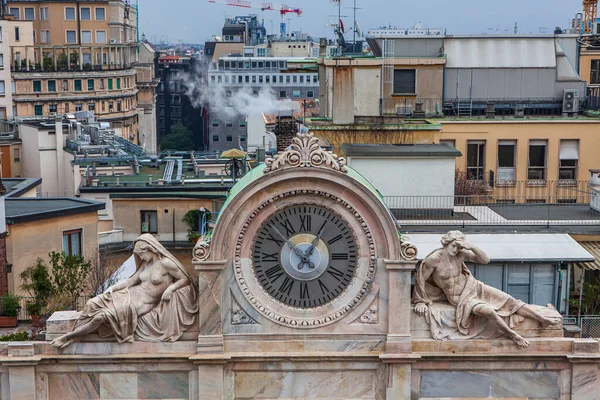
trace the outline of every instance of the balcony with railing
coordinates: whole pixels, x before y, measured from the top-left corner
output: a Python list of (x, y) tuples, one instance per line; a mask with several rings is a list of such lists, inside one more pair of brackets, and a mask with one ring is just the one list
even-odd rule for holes
[(138, 60), (137, 43), (107, 43), (105, 44), (77, 44), (57, 45), (43, 44), (32, 46), (11, 46), (11, 59), (14, 60), (11, 68), (11, 72), (26, 72), (30, 73), (53, 72), (68, 72), (77, 71), (86, 72), (130, 69)]
[(511, 187), (491, 187), (487, 193), (447, 196), (383, 196), (384, 201), (393, 215), (401, 225), (472, 227), (493, 226), (563, 227), (568, 226), (600, 226), (600, 212), (591, 202), (593, 193), (586, 189), (583, 182), (577, 182), (573, 185), (561, 186), (561, 182), (548, 182), (543, 186), (528, 187), (526, 182), (517, 182)]

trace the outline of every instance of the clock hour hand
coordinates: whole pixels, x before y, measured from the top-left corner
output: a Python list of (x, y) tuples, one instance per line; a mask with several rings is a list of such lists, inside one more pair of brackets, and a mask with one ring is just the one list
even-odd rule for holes
[(306, 258), (303, 252), (299, 249), (284, 235), (274, 226), (276, 225), (270, 225), (277, 234), (283, 239), (296, 255), (300, 257), (304, 262), (305, 257)]

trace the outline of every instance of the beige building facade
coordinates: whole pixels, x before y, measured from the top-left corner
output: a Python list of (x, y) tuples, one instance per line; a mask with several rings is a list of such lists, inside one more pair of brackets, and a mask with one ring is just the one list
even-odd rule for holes
[(140, 142), (139, 119), (137, 101), (138, 88), (136, 79), (138, 58), (136, 19), (136, 7), (125, 1), (109, 1), (103, 0), (84, 2), (66, 0), (54, 2), (18, 1), (8, 1), (7, 12), (18, 21), (25, 21), (33, 27), (31, 44), (11, 47), (11, 54), (15, 59), (19, 58), (29, 60), (13, 65), (15, 116), (20, 117), (71, 113), (79, 111), (92, 111), (100, 122), (110, 122), (113, 128), (121, 137), (136, 143)]
[[(98, 229), (97, 210), (103, 208), (103, 204), (72, 199), (58, 199), (21, 198), (7, 200), (7, 262), (12, 266), (8, 274), (9, 292), (27, 297), (29, 295), (20, 288), (21, 282), (18, 275), (40, 258), (48, 263), (48, 252), (55, 251), (78, 252), (86, 258), (97, 256), (98, 242)], [(20, 207), (34, 206), (46, 210), (37, 214), (31, 214), (27, 211), (19, 211)]]
[(2, 68), (0, 70), (0, 119), (5, 120), (11, 120), (15, 115), (16, 109), (13, 97), (15, 90), (15, 84), (11, 73), (13, 66), (28, 62), (25, 57), (25, 48), (34, 44), (34, 37), (32, 23), (29, 21), (22, 21), (14, 20), (9, 17), (0, 19), (0, 64)]
[(499, 181), (587, 181), (589, 177), (589, 170), (598, 168), (598, 159), (597, 155), (598, 141), (597, 133), (600, 128), (600, 120), (594, 119), (560, 120), (553, 119), (527, 120), (480, 121), (439, 120), (442, 126), (440, 134), (440, 142), (454, 145), (465, 157), (457, 159), (457, 167), (467, 170), (477, 166), (473, 163), (478, 160), (484, 171), (492, 171)]
[[(422, 111), (432, 114), (442, 108), (444, 67), (446, 59), (441, 57), (405, 58), (395, 58), (385, 61), (381, 58), (319, 58), (321, 115), (331, 117), (336, 124), (352, 124), (356, 117), (366, 117), (403, 114), (403, 109), (417, 110), (417, 99), (435, 99), (423, 105)], [(386, 75), (382, 80), (382, 73)]]
[[(587, 47), (582, 47), (580, 52), (579, 65), (579, 71), (581, 78), (587, 82), (588, 88), (588, 95), (599, 97), (600, 95), (600, 48), (591, 46)], [(582, 97), (585, 94), (581, 94)]]

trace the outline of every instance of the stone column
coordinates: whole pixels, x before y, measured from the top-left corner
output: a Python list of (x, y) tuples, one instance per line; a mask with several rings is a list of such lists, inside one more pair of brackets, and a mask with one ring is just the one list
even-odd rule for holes
[(599, 372), (600, 354), (600, 349), (599, 342), (595, 339), (586, 339), (584, 340), (575, 340), (573, 343), (573, 355), (568, 357), (572, 364), (571, 397), (573, 399), (600, 400), (600, 376)]
[(10, 400), (36, 400), (35, 370), (35, 366), (9, 366), (9, 384)]
[[(211, 363), (211, 364), (198, 365), (198, 387), (199, 399), (204, 400), (224, 400), (224, 363)], [(190, 393), (192, 399), (195, 393)]]
[(222, 326), (222, 290), (223, 270), (231, 261), (194, 261), (195, 268), (199, 273), (199, 326), (198, 349), (198, 354), (223, 354), (224, 348)]
[(388, 331), (386, 347), (386, 353), (408, 353), (412, 352), (411, 334), (410, 329), (411, 309), (410, 305), (411, 299), (411, 277), (412, 273), (415, 269), (416, 261), (390, 260), (378, 260), (384, 263), (388, 274), (389, 293), (388, 308)]

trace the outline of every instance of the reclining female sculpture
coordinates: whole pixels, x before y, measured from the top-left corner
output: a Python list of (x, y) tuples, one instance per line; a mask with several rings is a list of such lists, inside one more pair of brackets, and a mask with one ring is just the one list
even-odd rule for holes
[(149, 341), (176, 341), (195, 323), (198, 310), (197, 299), (197, 287), (195, 281), (176, 258), (170, 253), (151, 234), (143, 234), (134, 241), (134, 256), (137, 270), (131, 277), (112, 286), (104, 293), (89, 300), (86, 304), (72, 331), (52, 341), (53, 346), (62, 348), (86, 335), (98, 331), (99, 337), (106, 338), (114, 336), (118, 342)]
[[(486, 265), (490, 261), (487, 255), (480, 249), (466, 241), (466, 236), (458, 231), (450, 231), (441, 240), (443, 247), (430, 253), (423, 261), (416, 274), (413, 302), (416, 314), (423, 315), (436, 327), (437, 333), (432, 328), (432, 336), (437, 339), (444, 339), (451, 336), (451, 331), (458, 330), (460, 338), (477, 338), (487, 327), (488, 321), (494, 325), (499, 336), (505, 334), (521, 347), (527, 347), (530, 343), (518, 334), (513, 328), (517, 323), (525, 318), (536, 320), (544, 327), (561, 324), (561, 317), (553, 308), (549, 309), (551, 316), (546, 316), (539, 312), (537, 307), (526, 304), (499, 290), (489, 286), (475, 279), (465, 264), (465, 261)], [(449, 321), (436, 309), (435, 302), (449, 302), (455, 309), (455, 321)]]

